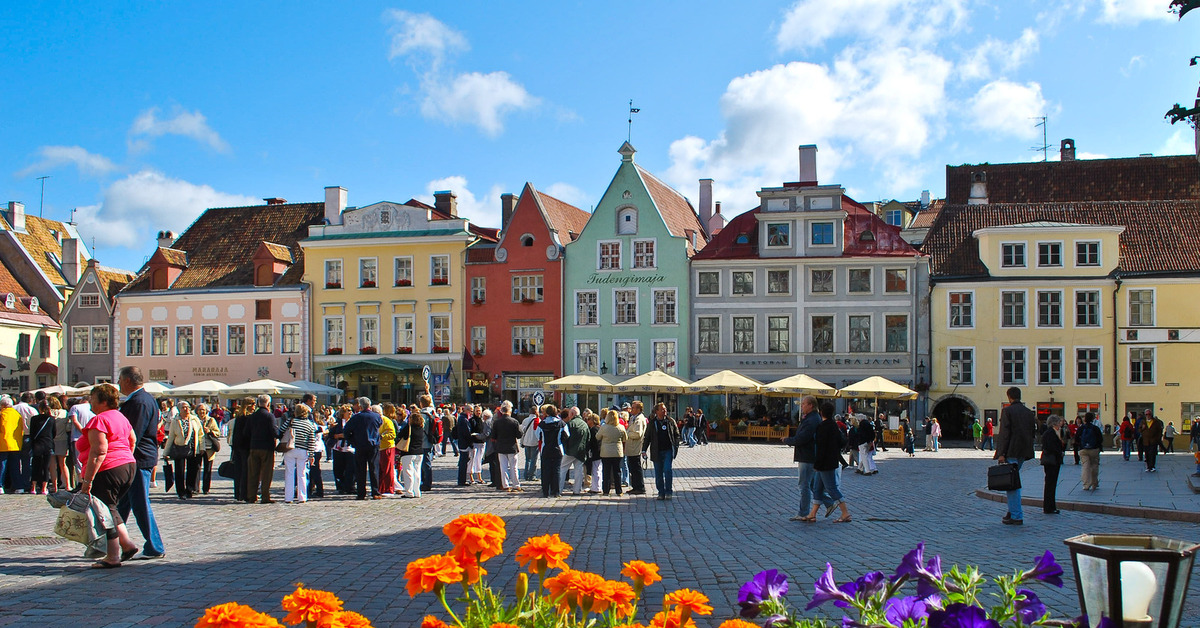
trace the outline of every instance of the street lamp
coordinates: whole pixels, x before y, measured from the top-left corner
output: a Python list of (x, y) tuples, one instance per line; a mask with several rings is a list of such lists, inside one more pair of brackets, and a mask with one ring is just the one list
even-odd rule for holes
[(600, 374), (605, 375), (609, 372), (609, 368), (607, 366), (606, 362), (603, 362), (601, 367), (600, 368)]
[(1152, 535), (1084, 534), (1063, 541), (1070, 549), (1081, 609), (1093, 628), (1106, 616), (1119, 628), (1175, 628), (1179, 626), (1196, 552), (1200, 547), (1195, 543)]
[(285, 365), (289, 373), (293, 378), (297, 377), (297, 373), (292, 370), (294, 366), (293, 360), (289, 357)]

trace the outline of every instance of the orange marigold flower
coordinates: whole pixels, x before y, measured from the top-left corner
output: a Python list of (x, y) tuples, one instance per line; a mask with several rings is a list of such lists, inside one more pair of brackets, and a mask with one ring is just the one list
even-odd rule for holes
[(505, 522), (499, 517), (489, 513), (473, 513), (460, 516), (443, 526), (443, 531), (454, 546), (473, 555), (479, 555), (479, 561), (482, 562), (502, 553), (502, 544), (506, 537)]
[(515, 556), (517, 562), (523, 567), (527, 566), (532, 573), (542, 574), (548, 569), (558, 569), (567, 567), (565, 560), (572, 550), (572, 546), (562, 541), (558, 534), (530, 537), (527, 542), (518, 550)]
[(727, 620), (721, 623), (717, 628), (760, 628), (755, 624), (751, 623), (744, 620), (735, 618)]
[(574, 610), (580, 603), (578, 591), (575, 583), (582, 573), (567, 569), (556, 575), (546, 579), (542, 585), (548, 590), (550, 599), (556, 603), (562, 612), (569, 612)]
[(617, 617), (627, 617), (633, 614), (634, 610), (633, 601), (636, 599), (637, 595), (632, 586), (628, 583), (617, 581), (609, 581), (608, 599), (616, 611)]
[(463, 569), (467, 585), (472, 585), (479, 581), (483, 575), (487, 575), (487, 571), (480, 566), (475, 555), (466, 551), (465, 548), (454, 548), (451, 553)]
[(432, 615), (427, 615), (423, 620), (420, 628), (450, 628), (449, 625)]
[(682, 609), (686, 609), (690, 612), (700, 615), (710, 615), (714, 608), (708, 604), (709, 598), (700, 592), (690, 589), (681, 589), (667, 595), (664, 601), (667, 606), (676, 606)]
[(335, 594), (325, 591), (304, 588), (302, 584), (298, 583), (295, 592), (284, 597), (282, 601), (283, 610), (288, 611), (288, 615), (284, 618), (284, 622), (291, 625), (306, 624), (310, 622), (318, 622), (326, 615), (339, 612), (343, 609), (343, 603)]
[(207, 608), (203, 616), (195, 623), (196, 628), (284, 628), (273, 616), (258, 612), (248, 606), (237, 603), (231, 602)]
[(318, 628), (372, 628), (372, 624), (368, 618), (356, 612), (350, 611), (342, 611), (335, 613), (328, 614), (316, 623)]
[(575, 572), (578, 576), (570, 583), (570, 590), (578, 596), (579, 604), (586, 612), (597, 613), (602, 613), (606, 611), (611, 603), (610, 598), (610, 587), (608, 581), (598, 574), (587, 572)]
[(440, 554), (412, 561), (408, 564), (405, 574), (407, 581), (407, 589), (411, 597), (415, 597), (419, 593), (434, 591), (446, 585), (458, 582), (462, 579), (464, 570), (451, 554)]
[(636, 586), (644, 587), (650, 585), (662, 580), (659, 574), (659, 568), (656, 564), (635, 560), (624, 564), (624, 568), (621, 572), (624, 576), (631, 579)]
[(668, 611), (662, 611), (656, 614), (652, 619), (649, 628), (697, 628), (695, 623), (691, 618), (683, 619), (680, 609)]

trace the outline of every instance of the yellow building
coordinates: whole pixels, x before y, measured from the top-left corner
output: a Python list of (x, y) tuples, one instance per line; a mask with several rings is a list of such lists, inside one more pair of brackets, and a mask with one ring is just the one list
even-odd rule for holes
[(433, 207), (412, 199), (403, 204), (382, 202), (359, 208), (346, 208), (346, 189), (326, 188), (326, 225), (310, 227), (309, 236), (301, 242), (305, 260), (304, 281), (311, 286), (312, 371), (318, 381), (343, 388), (348, 396), (366, 396), (374, 400), (410, 403), (424, 390), (422, 367), (429, 366), (431, 387), (437, 401), (460, 397), (463, 389), (464, 309), (467, 292), (464, 264), (467, 246), (481, 238), (495, 240), (495, 231), (477, 228), (457, 215), (455, 197), (449, 192), (438, 192)]

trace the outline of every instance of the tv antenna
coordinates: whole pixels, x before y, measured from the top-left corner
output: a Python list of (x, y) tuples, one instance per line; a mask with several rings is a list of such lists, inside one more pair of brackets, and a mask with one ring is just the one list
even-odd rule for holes
[(633, 105), (633, 101), (634, 100), (630, 99), (629, 104), (629, 116), (627, 122), (628, 122), (627, 141), (631, 141), (631, 135), (632, 119), (633, 115), (640, 112), (640, 108), (635, 108)]
[(1042, 145), (1031, 147), (1030, 150), (1043, 152), (1043, 162), (1048, 161), (1048, 151), (1049, 147), (1047, 136), (1047, 116), (1041, 116), (1039, 117), (1032, 117), (1031, 119), (1040, 120), (1034, 127), (1042, 127), (1043, 140)]
[(39, 206), (39, 217), (43, 217), (44, 198), (44, 194), (45, 180), (51, 177), (48, 175), (44, 175), (46, 176), (37, 177), (41, 183), (41, 196)]

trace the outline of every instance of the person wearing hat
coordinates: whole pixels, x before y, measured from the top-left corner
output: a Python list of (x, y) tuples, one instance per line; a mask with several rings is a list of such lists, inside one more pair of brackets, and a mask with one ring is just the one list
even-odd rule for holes
[(630, 495), (640, 495), (645, 494), (645, 489), (641, 455), (643, 447), (643, 440), (647, 429), (648, 421), (643, 412), (643, 405), (641, 401), (634, 401), (631, 405), (630, 418), (626, 428), (627, 434), (627, 440), (625, 445), (626, 463), (629, 475)]

